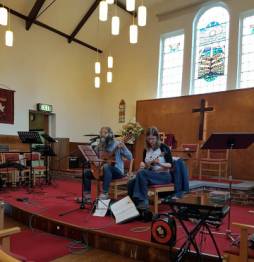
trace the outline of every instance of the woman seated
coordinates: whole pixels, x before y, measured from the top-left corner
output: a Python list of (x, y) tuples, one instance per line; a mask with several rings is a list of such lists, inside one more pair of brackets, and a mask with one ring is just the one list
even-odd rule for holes
[(139, 209), (146, 209), (149, 207), (148, 192), (148, 185), (156, 185), (167, 184), (173, 181), (170, 173), (170, 169), (172, 166), (172, 157), (170, 149), (167, 145), (160, 142), (160, 138), (158, 130), (154, 127), (151, 127), (146, 130), (145, 149), (143, 155), (143, 162), (140, 163), (140, 168), (137, 173), (136, 178), (130, 181), (128, 185), (128, 193), (135, 203)]

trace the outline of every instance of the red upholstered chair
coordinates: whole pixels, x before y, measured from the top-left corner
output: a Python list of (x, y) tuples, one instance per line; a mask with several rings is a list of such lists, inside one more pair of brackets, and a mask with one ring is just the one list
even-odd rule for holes
[(161, 200), (159, 198), (159, 193), (166, 192), (170, 192), (174, 191), (174, 184), (172, 183), (168, 184), (160, 185), (155, 185), (149, 186), (149, 195), (151, 195), (153, 202), (153, 211), (154, 213), (158, 213), (158, 206), (161, 202)]
[(240, 247), (230, 246), (230, 248), (226, 249), (224, 252), (225, 261), (230, 262), (254, 262), (254, 249), (250, 249), (248, 246), (248, 231), (252, 230), (253, 232), (254, 230), (254, 226), (252, 225), (241, 224), (237, 223), (233, 223), (233, 225), (238, 227), (240, 230)]
[(227, 178), (228, 174), (227, 175), (228, 169), (228, 164), (229, 150), (202, 150), (202, 152), (206, 152), (207, 154), (205, 157), (201, 156), (199, 160), (199, 178), (202, 179), (203, 174), (211, 173), (215, 173), (219, 179), (221, 178), (222, 174), (224, 174), (224, 178)]
[[(15, 186), (19, 179), (19, 171), (15, 168), (10, 167), (6, 167), (4, 168), (0, 168), (0, 172), (2, 180), (4, 180), (7, 182), (11, 182), (12, 186)], [(2, 153), (1, 156), (1, 163), (9, 162), (13, 162), (20, 163), (19, 153)]]
[[(33, 152), (32, 155), (32, 167), (34, 175), (33, 178), (33, 185), (35, 185), (37, 177), (38, 178), (45, 178), (46, 167), (43, 164), (43, 162), (41, 158), (41, 154), (37, 152)], [(26, 153), (24, 156), (25, 159), (27, 163), (27, 161), (31, 161), (31, 155), (30, 153)]]

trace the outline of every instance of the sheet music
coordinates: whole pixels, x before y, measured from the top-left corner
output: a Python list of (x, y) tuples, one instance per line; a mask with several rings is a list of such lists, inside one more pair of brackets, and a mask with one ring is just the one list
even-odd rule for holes
[(132, 218), (139, 216), (139, 213), (130, 197), (128, 196), (126, 196), (126, 197), (122, 199), (111, 205), (111, 210), (115, 217), (116, 221), (116, 223), (120, 223)]
[(96, 209), (94, 213), (93, 212), (93, 216), (104, 217), (106, 214), (109, 206), (110, 200), (111, 199), (106, 199), (108, 200), (98, 200), (96, 207)]

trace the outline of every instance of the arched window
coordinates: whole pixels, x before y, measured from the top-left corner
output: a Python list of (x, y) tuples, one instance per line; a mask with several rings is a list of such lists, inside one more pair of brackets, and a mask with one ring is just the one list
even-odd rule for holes
[(182, 82), (183, 63), (184, 43), (184, 35), (183, 30), (167, 34), (161, 37), (160, 59), (158, 91), (157, 95), (159, 98), (168, 97), (174, 97), (181, 96)]
[(239, 59), (240, 59), (238, 74), (238, 87), (241, 88), (254, 87), (254, 13), (253, 11), (252, 15), (244, 16), (241, 22), (240, 32), (241, 32)]
[(227, 82), (228, 53), (229, 31), (229, 14), (226, 8), (220, 5), (218, 5), (208, 9), (201, 14), (194, 24), (194, 34), (193, 67), (192, 82), (191, 93), (196, 94), (213, 92), (226, 90)]

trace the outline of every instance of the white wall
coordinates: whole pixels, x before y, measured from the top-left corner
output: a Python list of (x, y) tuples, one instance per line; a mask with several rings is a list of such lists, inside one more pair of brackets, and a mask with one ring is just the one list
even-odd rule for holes
[[(157, 85), (158, 71), (160, 35), (184, 28), (185, 34), (184, 68), (183, 75), (183, 94), (188, 94), (190, 86), (192, 42), (192, 27), (193, 21), (197, 12), (192, 10), (176, 17), (170, 18), (159, 22), (155, 14), (162, 12), (166, 12), (170, 5), (171, 9), (174, 2), (170, 1), (158, 6), (149, 12), (148, 19), (148, 25), (140, 30), (138, 45), (132, 46), (128, 43), (128, 28), (117, 38), (114, 41), (112, 45), (112, 52), (115, 58), (114, 80), (111, 86), (108, 85), (101, 89), (101, 95), (103, 98), (103, 105), (104, 109), (102, 113), (102, 120), (104, 124), (111, 125), (115, 130), (119, 130), (121, 126), (118, 122), (118, 105), (121, 99), (125, 99), (127, 107), (127, 111), (126, 120), (132, 119), (135, 115), (136, 105), (137, 100), (156, 98), (157, 92)], [(231, 15), (230, 22), (230, 35), (228, 81), (228, 89), (232, 89), (236, 87), (237, 58), (239, 17), (240, 13), (250, 9), (254, 9), (254, 0), (228, 0), (224, 1), (228, 6)]]
[(74, 43), (70, 44), (63, 38), (53, 33), (34, 25), (33, 25), (29, 32), (25, 30), (24, 21), (11, 15), (12, 21), (12, 28), (14, 32), (14, 48), (5, 47), (4, 42), (4, 27), (0, 27), (0, 83), (6, 85), (11, 89), (15, 90), (15, 125), (0, 124), (0, 134), (15, 134), (20, 130), (28, 130), (29, 123), (28, 116), (29, 109), (35, 109), (35, 105), (40, 102), (50, 104), (52, 104), (56, 115), (56, 136), (61, 137), (70, 137), (71, 141), (84, 141), (83, 134), (97, 131), (100, 125), (100, 109), (99, 92), (93, 87), (93, 66), (96, 53), (86, 48)]
[[(126, 100), (126, 121), (135, 118), (136, 100), (157, 98), (157, 86), (159, 55), (160, 36), (165, 33), (181, 29), (185, 30), (185, 44), (183, 82), (183, 94), (188, 94), (190, 83), (192, 24), (196, 12), (192, 11), (160, 22), (155, 15), (165, 11), (190, 0), (166, 1), (155, 8), (149, 10), (148, 25), (140, 30), (139, 43), (133, 46), (129, 45), (128, 32), (128, 27), (125, 27), (120, 36), (112, 38), (111, 51), (115, 59), (115, 64), (113, 72), (113, 81), (111, 85), (105, 84), (105, 79), (101, 79), (103, 83), (101, 90), (96, 90), (93, 83), (94, 73), (94, 62), (96, 54), (92, 51), (74, 43), (70, 44), (63, 38), (35, 25), (29, 31), (25, 30), (24, 21), (12, 15), (12, 27), (14, 32), (15, 42), (13, 48), (4, 47), (4, 28), (0, 26), (0, 83), (6, 85), (11, 89), (16, 90), (15, 97), (15, 125), (0, 124), (0, 134), (15, 134), (20, 130), (28, 130), (28, 109), (35, 109), (35, 104), (41, 102), (53, 105), (56, 116), (56, 137), (70, 137), (71, 141), (85, 141), (83, 134), (97, 131), (101, 125), (111, 125), (116, 132), (123, 126), (118, 123), (118, 107), (121, 99)], [(238, 24), (240, 13), (249, 9), (254, 9), (254, 0), (226, 0), (231, 14), (230, 41), (230, 51), (228, 79), (228, 88), (235, 88), (237, 62)], [(106, 56), (109, 50), (105, 50), (102, 60), (105, 68)]]

